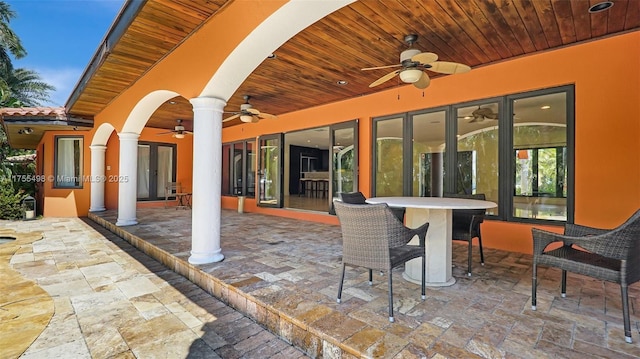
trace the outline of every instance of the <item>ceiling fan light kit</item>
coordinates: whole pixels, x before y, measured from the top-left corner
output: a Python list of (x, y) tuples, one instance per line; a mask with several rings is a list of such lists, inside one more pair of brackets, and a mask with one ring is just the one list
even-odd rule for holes
[(403, 82), (408, 83), (414, 83), (418, 81), (421, 77), (423, 73), (421, 70), (414, 68), (407, 68), (409, 69), (402, 70), (399, 75), (400, 78)]

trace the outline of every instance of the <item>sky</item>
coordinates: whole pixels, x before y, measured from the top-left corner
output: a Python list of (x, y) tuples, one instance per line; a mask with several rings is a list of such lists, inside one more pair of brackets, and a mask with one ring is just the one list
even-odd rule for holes
[(64, 106), (74, 88), (102, 41), (125, 1), (118, 0), (4, 0), (17, 15), (8, 25), (16, 33), (27, 53), (25, 57), (13, 60), (14, 67), (30, 69), (38, 73), (44, 81), (56, 87), (56, 91), (51, 93), (51, 102), (43, 105), (48, 106)]

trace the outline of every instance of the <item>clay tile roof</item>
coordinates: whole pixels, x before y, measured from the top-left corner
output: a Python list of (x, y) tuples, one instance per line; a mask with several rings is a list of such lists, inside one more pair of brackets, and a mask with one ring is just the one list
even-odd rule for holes
[(32, 107), (28, 108), (0, 108), (0, 115), (4, 117), (23, 117), (27, 116), (32, 117), (51, 117), (55, 116), (56, 119), (65, 120), (67, 119), (66, 111), (64, 107)]

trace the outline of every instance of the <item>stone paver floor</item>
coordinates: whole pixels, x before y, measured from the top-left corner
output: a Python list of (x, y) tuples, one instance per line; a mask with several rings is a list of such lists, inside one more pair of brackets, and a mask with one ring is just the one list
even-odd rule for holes
[[(387, 320), (387, 279), (376, 274), (373, 287), (368, 285), (366, 270), (348, 269), (341, 304), (335, 303), (341, 265), (341, 244), (339, 227), (278, 217), (222, 210), (221, 247), (226, 260), (193, 268), (187, 264), (190, 247), (190, 212), (171, 209), (139, 209), (137, 213), (140, 224), (120, 229), (144, 239), (141, 244), (161, 250), (160, 256), (203, 283), (216, 282), (211, 287), (214, 293), (313, 356), (352, 358), (353, 354), (364, 357), (385, 358), (551, 358), (640, 358), (640, 336), (638, 332), (640, 287), (637, 283), (629, 288), (634, 344), (625, 344), (622, 327), (620, 289), (617, 285), (569, 273), (567, 298), (560, 298), (560, 270), (539, 268), (538, 311), (531, 311), (531, 256), (485, 248), (485, 267), (479, 266), (478, 250), (474, 250), (474, 276), (466, 277), (466, 245), (454, 243), (453, 274), (457, 281), (452, 287), (427, 288), (427, 300), (420, 301), (419, 286), (402, 279), (402, 268), (393, 271), (395, 324)], [(117, 215), (113, 210), (98, 214), (102, 220), (114, 223)]]
[[(221, 247), (226, 260), (193, 268), (186, 263), (190, 248), (190, 212), (170, 209), (138, 209), (139, 225), (117, 229), (144, 238), (145, 251), (160, 253), (162, 263), (171, 263), (208, 287), (208, 280), (215, 282), (209, 288), (221, 301), (87, 219), (44, 219), (26, 222), (0, 222), (1, 227), (25, 232), (43, 231), (44, 239), (20, 246), (14, 254), (0, 257), (8, 259), (10, 269), (44, 289), (53, 301), (55, 310), (44, 330), (28, 347), (21, 358), (131, 358), (135, 357), (192, 358), (293, 358), (306, 356), (296, 348), (301, 348), (311, 357), (344, 358), (364, 357), (383, 358), (640, 358), (639, 314), (640, 285), (629, 289), (634, 344), (625, 344), (623, 337), (619, 286), (569, 273), (567, 298), (559, 297), (559, 270), (542, 268), (539, 272), (538, 311), (531, 311), (531, 256), (485, 248), (485, 267), (478, 266), (478, 258), (474, 258), (474, 276), (466, 277), (466, 245), (454, 244), (453, 273), (457, 281), (452, 287), (428, 288), (426, 301), (420, 301), (419, 287), (402, 279), (401, 268), (393, 272), (396, 323), (387, 322), (387, 280), (377, 275), (372, 286), (367, 285), (367, 271), (348, 269), (341, 305), (334, 302), (340, 273), (341, 245), (339, 227), (254, 214), (223, 210)], [(8, 302), (14, 303), (13, 293), (0, 292), (0, 313)], [(115, 222), (116, 212), (102, 212), (98, 221)], [(39, 308), (36, 303), (25, 301), (28, 309)]]
[[(42, 232), (42, 239), (20, 245), (16, 251), (0, 269), (4, 285), (8, 279), (14, 281), (13, 285), (3, 286), (0, 295), (0, 312), (7, 313), (5, 307), (20, 302), (25, 304), (10, 317), (2, 316), (2, 343), (0, 350), (1, 358), (121, 358), (294, 358), (307, 357), (304, 353), (280, 339), (252, 320), (218, 300), (181, 276), (173, 272), (90, 220), (77, 219), (44, 219), (26, 222), (0, 221), (0, 228), (5, 236), (12, 230), (19, 232)], [(41, 291), (23, 300), (14, 296), (24, 294), (16, 289), (18, 284), (32, 281), (49, 295), (43, 297)], [(44, 297), (52, 299), (54, 308), (44, 322), (39, 317), (27, 316), (37, 309), (45, 310), (48, 302)], [(42, 333), (34, 336), (25, 335), (26, 329), (42, 324)], [(20, 274), (21, 279), (7, 275), (12, 270)]]

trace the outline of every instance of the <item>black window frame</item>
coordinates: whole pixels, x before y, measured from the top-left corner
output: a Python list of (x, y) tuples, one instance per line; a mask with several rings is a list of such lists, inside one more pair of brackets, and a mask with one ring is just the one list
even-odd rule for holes
[[(156, 142), (148, 141), (139, 141), (137, 145), (150, 146), (149, 161), (149, 168), (150, 172), (154, 168), (156, 172), (156, 176), (150, 176), (149, 183), (149, 198), (141, 198), (137, 196), (137, 188), (136, 191), (136, 200), (141, 202), (165, 200), (165, 195), (159, 196), (157, 194), (157, 157), (158, 153), (157, 148), (161, 146), (172, 148), (172, 154), (173, 158), (172, 165), (172, 182), (176, 182), (177, 176), (177, 144), (175, 143)], [(175, 196), (169, 196), (168, 199), (175, 200)], [(152, 197), (152, 187), (154, 189)]]
[[(225, 183), (221, 187), (222, 196), (232, 196), (236, 197), (241, 196), (252, 198), (255, 198), (255, 180), (256, 168), (253, 172), (254, 180), (250, 181), (248, 168), (249, 160), (248, 155), (249, 153), (248, 148), (250, 142), (253, 146), (253, 150), (251, 152), (255, 156), (257, 155), (255, 150), (256, 146), (256, 142), (255, 139), (246, 139), (242, 140), (224, 143), (222, 145), (222, 155), (225, 156), (225, 147), (231, 149), (227, 152), (228, 158), (221, 160), (222, 174), (229, 173), (227, 186), (228, 190), (225, 191)], [(233, 183), (235, 170), (233, 168), (234, 150), (237, 144), (241, 144), (241, 181), (240, 185)], [(253, 188), (248, 184), (254, 183)], [(227, 164), (225, 169), (225, 163)], [(224, 179), (224, 174), (222, 178)]]
[[(412, 186), (412, 142), (413, 114), (437, 111), (446, 111), (447, 124), (446, 125), (444, 162), (445, 166), (444, 191), (449, 192), (455, 189), (457, 174), (455, 170), (457, 150), (457, 108), (493, 103), (497, 103), (499, 116), (498, 121), (498, 168), (499, 174), (511, 174), (498, 176), (498, 215), (487, 215), (490, 219), (538, 224), (561, 225), (574, 222), (575, 180), (575, 84), (559, 86), (454, 104), (376, 117), (371, 120), (371, 184), (372, 196), (376, 196), (377, 146), (377, 122), (385, 120), (403, 118), (403, 196), (414, 196)], [(566, 149), (567, 207), (567, 217), (565, 221), (531, 218), (513, 217), (513, 196), (515, 192), (514, 173), (515, 173), (513, 141), (514, 123), (512, 115), (515, 101), (526, 98), (546, 95), (565, 92), (566, 98), (566, 146), (559, 146)]]

